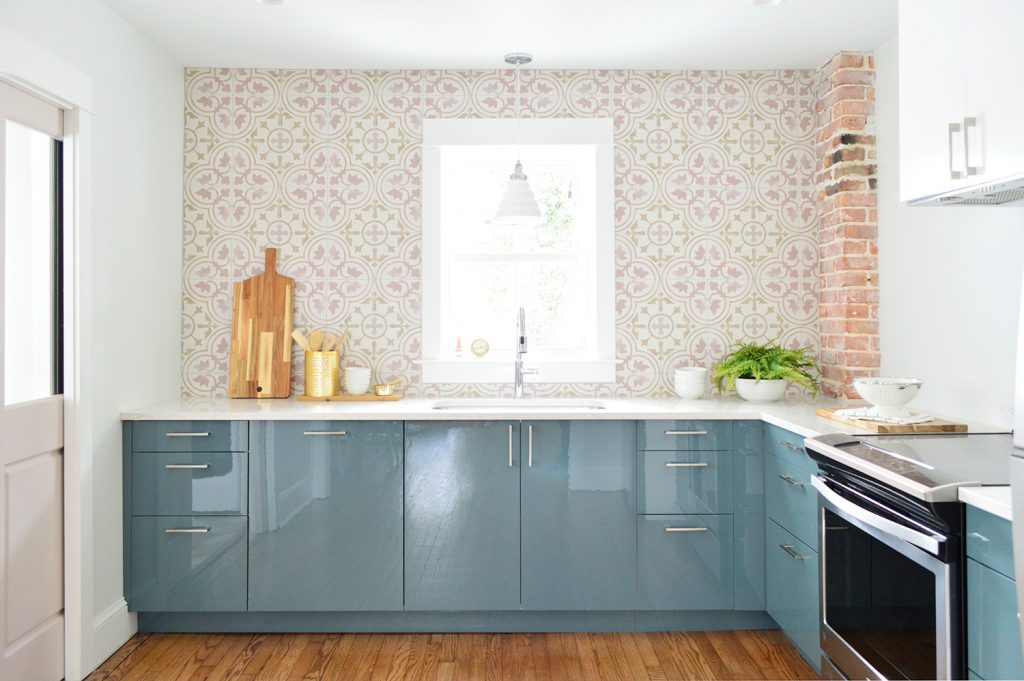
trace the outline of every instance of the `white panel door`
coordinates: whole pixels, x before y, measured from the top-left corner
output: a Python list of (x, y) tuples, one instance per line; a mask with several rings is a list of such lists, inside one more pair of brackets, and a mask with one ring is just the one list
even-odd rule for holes
[(57, 681), (64, 677), (63, 441), (62, 352), (61, 160), (62, 111), (21, 91), (0, 83), (0, 351), (0, 680)]

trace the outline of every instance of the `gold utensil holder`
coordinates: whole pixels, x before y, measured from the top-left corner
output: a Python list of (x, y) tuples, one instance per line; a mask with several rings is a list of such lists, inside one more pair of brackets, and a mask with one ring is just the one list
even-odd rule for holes
[(317, 352), (305, 351), (305, 395), (312, 397), (327, 397), (339, 395), (340, 356), (337, 351)]

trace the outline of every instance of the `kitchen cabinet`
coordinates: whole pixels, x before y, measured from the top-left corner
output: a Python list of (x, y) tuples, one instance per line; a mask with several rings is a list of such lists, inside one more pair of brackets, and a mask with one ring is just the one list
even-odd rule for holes
[(520, 607), (520, 427), (518, 422), (493, 421), (485, 422), (407, 422), (406, 427), (405, 497), (405, 610), (514, 610)]
[(733, 509), (733, 465), (734, 457), (732, 451), (703, 451), (691, 452), (659, 451), (645, 451), (639, 453), (640, 513), (647, 514), (730, 513)]
[(403, 609), (403, 430), (401, 422), (289, 421), (253, 423), (250, 460), (249, 575), (249, 610), (257, 611), (380, 611)]
[(674, 515), (670, 516), (642, 516), (638, 521), (638, 563), (639, 607), (643, 610), (732, 610), (734, 605), (733, 574), (734, 570), (733, 519), (731, 515)]
[(766, 522), (767, 569), (766, 573), (767, 591), (767, 611), (808, 662), (818, 671), (821, 658), (819, 642), (819, 597), (820, 591), (818, 553), (772, 520)]
[(521, 452), (517, 462), (521, 468), (522, 610), (634, 610), (636, 606), (636, 545), (635, 422), (612, 421), (531, 421), (522, 423)]

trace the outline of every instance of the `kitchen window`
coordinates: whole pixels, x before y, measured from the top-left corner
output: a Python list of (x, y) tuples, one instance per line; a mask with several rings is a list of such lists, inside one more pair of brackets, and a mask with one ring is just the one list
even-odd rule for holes
[[(424, 342), (423, 378), (425, 382), (488, 383), (512, 382), (516, 310), (525, 308), (529, 349), (524, 361), (539, 370), (532, 382), (610, 382), (615, 380), (614, 341), (613, 193), (612, 122), (606, 119), (531, 119), (520, 122), (520, 147), (517, 152), (515, 121), (504, 119), (474, 120), (458, 119), (424, 121), (424, 297), (423, 320)], [(543, 215), (536, 225), (500, 225), (492, 219), (518, 155)], [(490, 351), (480, 359), (471, 352), (474, 339), (485, 339)]]

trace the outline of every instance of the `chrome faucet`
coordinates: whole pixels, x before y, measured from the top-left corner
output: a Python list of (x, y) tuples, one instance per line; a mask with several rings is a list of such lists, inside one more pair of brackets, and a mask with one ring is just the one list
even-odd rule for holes
[(525, 312), (523, 307), (519, 307), (517, 316), (516, 331), (516, 339), (515, 344), (516, 348), (515, 371), (515, 390), (514, 395), (517, 399), (523, 397), (523, 377), (527, 374), (538, 374), (537, 368), (523, 368), (523, 357), (527, 352), (528, 348), (527, 341), (525, 321)]

